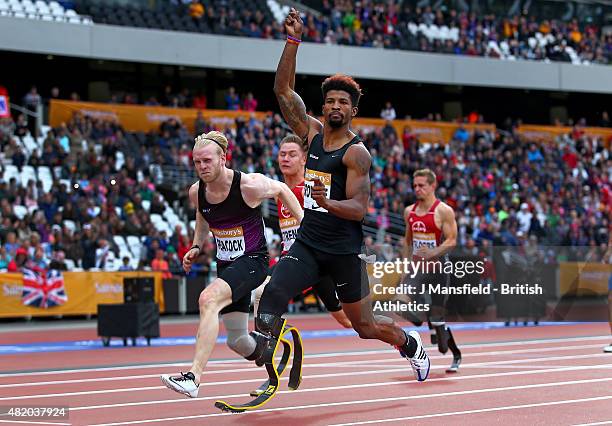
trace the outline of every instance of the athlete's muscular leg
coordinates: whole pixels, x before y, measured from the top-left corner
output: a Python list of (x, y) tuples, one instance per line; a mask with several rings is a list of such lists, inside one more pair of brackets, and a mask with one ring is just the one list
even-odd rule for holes
[(196, 383), (199, 383), (202, 372), (211, 354), (217, 339), (219, 330), (219, 313), (221, 309), (232, 303), (232, 291), (228, 283), (220, 278), (216, 278), (212, 283), (201, 292), (199, 299), (200, 319), (196, 338), (195, 353), (192, 365), (190, 370), (195, 376)]
[(406, 342), (406, 336), (403, 330), (388, 317), (374, 316), (371, 310), (371, 303), (370, 296), (366, 296), (365, 298), (359, 301), (351, 303), (342, 303), (342, 307), (361, 339), (377, 339), (395, 346), (403, 346)]

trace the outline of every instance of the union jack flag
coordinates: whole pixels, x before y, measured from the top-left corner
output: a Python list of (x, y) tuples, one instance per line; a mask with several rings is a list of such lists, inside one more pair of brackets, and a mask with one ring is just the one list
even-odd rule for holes
[(39, 273), (31, 269), (26, 268), (22, 268), (23, 278), (22, 305), (31, 306), (41, 308), (48, 308), (61, 305), (67, 302), (68, 298), (64, 288), (64, 281), (62, 273), (58, 270), (53, 269), (46, 272), (42, 269)]

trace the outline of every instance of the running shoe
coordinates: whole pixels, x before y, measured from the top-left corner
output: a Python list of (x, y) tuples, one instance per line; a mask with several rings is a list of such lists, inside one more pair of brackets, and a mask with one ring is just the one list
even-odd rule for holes
[(402, 347), (397, 347), (401, 356), (409, 360), (417, 381), (421, 382), (426, 380), (429, 374), (430, 368), (430, 361), (424, 349), (419, 333), (413, 330), (406, 335), (413, 337), (417, 343), (417, 347), (414, 356), (410, 357), (406, 354), (405, 349), (406, 345)]
[(165, 386), (174, 391), (183, 394), (192, 398), (196, 398), (198, 394), (199, 386), (195, 382), (195, 377), (192, 372), (184, 373), (181, 372), (180, 375), (176, 375), (174, 376), (165, 374), (160, 377)]

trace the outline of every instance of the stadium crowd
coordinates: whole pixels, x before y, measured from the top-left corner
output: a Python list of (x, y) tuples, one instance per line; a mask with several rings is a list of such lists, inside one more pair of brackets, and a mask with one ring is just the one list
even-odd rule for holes
[[(363, 0), (355, 2), (348, 0), (323, 0), (321, 13), (303, 13), (305, 27), (303, 39), (310, 42), (379, 48), (394, 49), (501, 58), (607, 64), (612, 62), (612, 32), (605, 33), (595, 24), (578, 22), (575, 18), (567, 22), (560, 19), (538, 19), (527, 14), (518, 14), (511, 17), (497, 16), (493, 14), (478, 15), (473, 12), (466, 12), (444, 7), (434, 9), (430, 6), (412, 6), (410, 2)], [(195, 0), (183, 10), (196, 22), (205, 22), (206, 27), (213, 33), (260, 38), (284, 39), (281, 23), (272, 20), (266, 20), (261, 10), (244, 9), (240, 12), (225, 6), (222, 2), (209, 4), (205, 7), (199, 0)]]
[[(7, 177), (6, 169), (13, 166), (19, 172), (29, 166), (52, 171), (50, 190), (45, 190), (42, 180), (30, 179), (23, 181), (15, 176), (0, 180), (0, 269), (14, 270), (19, 263), (17, 257), (24, 254), (29, 262), (48, 267), (52, 261), (61, 266), (108, 269), (151, 268), (180, 273), (180, 260), (190, 245), (193, 231), (186, 225), (196, 212), (187, 202), (186, 191), (181, 192), (179, 202), (185, 215), (180, 224), (169, 232), (153, 223), (153, 215), (163, 215), (170, 208), (159, 190), (164, 181), (164, 167), (193, 178), (191, 151), (193, 136), (183, 124), (172, 119), (163, 123), (157, 131), (146, 134), (125, 132), (118, 124), (76, 113), (70, 122), (49, 131), (41, 140), (40, 149), (28, 150), (24, 142), (30, 132), (21, 117), (0, 119), (0, 144), (2, 152), (2, 176)], [(568, 134), (551, 143), (537, 143), (523, 139), (512, 129), (471, 134), (461, 126), (447, 145), (435, 146), (420, 143), (408, 126), (400, 135), (389, 125), (361, 134), (372, 155), (371, 183), (372, 193), (367, 223), (380, 230), (366, 239), (366, 244), (388, 259), (399, 252), (402, 239), (393, 239), (387, 231), (393, 221), (400, 221), (404, 207), (414, 201), (410, 177), (417, 168), (429, 167), (438, 175), (438, 196), (455, 209), (459, 228), (459, 246), (538, 244), (548, 246), (580, 246), (603, 250), (608, 239), (610, 205), (612, 201), (610, 141), (587, 137), (578, 125)], [(228, 166), (247, 172), (260, 172), (281, 180), (275, 161), (280, 141), (289, 130), (279, 114), (269, 114), (262, 122), (254, 118), (236, 120), (235, 127), (222, 129), (229, 137)], [(139, 249), (131, 251), (135, 258), (123, 259), (115, 236), (137, 236)], [(198, 261), (200, 273), (206, 273), (211, 263), (210, 249)], [(204, 118), (199, 117), (194, 124), (197, 134), (213, 129)]]

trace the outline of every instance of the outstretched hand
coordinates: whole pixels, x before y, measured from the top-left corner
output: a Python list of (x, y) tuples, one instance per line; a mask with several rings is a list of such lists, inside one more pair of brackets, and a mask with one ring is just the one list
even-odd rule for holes
[(301, 39), (302, 34), (303, 30), (303, 22), (298, 11), (292, 7), (284, 23), (286, 32), (288, 36), (291, 36), (296, 38)]

